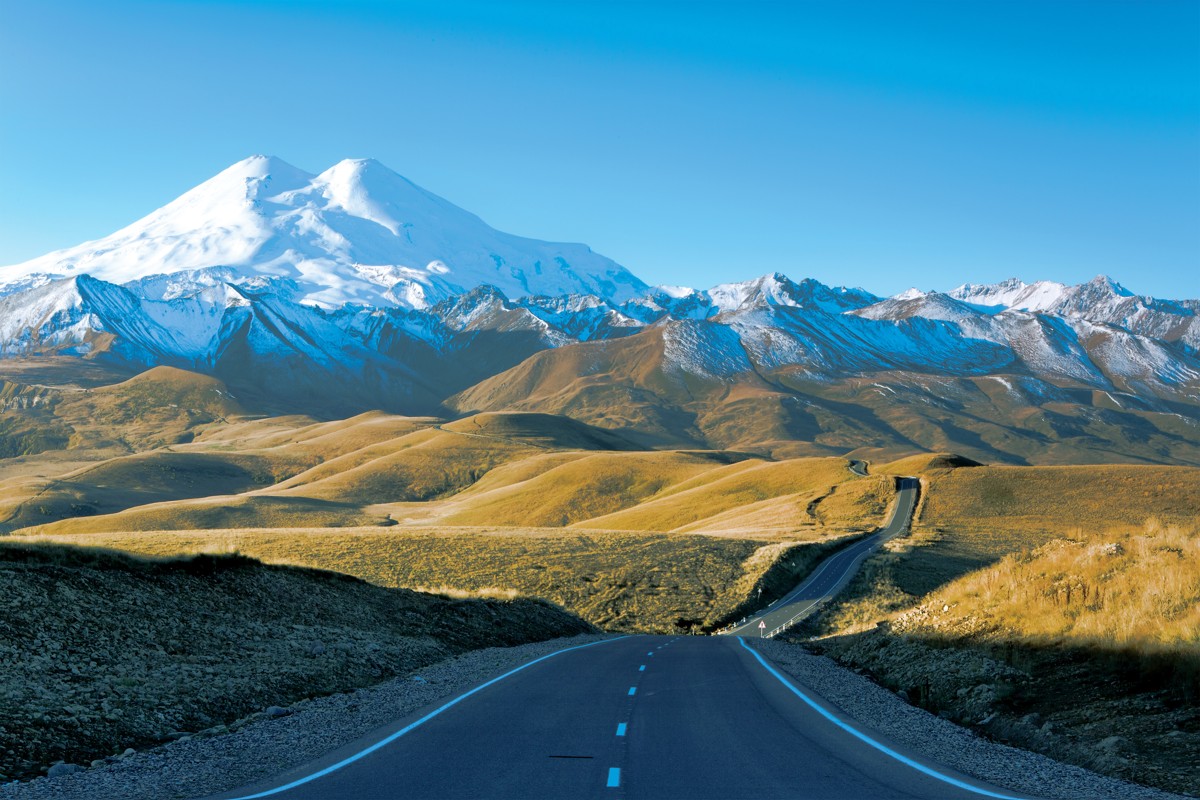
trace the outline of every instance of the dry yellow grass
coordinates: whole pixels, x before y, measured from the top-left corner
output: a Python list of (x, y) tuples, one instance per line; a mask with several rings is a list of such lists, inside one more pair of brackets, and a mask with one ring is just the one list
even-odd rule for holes
[(864, 569), (821, 623), (825, 633), (869, 627), (895, 612), (921, 603), (921, 599), (956, 579), (995, 564), (1007, 556), (1028, 553), (1074, 530), (1089, 536), (1123, 536), (1152, 517), (1171, 524), (1191, 525), (1200, 515), (1200, 469), (1184, 467), (1094, 466), (1090, 467), (976, 467), (930, 471), (921, 512), (910, 536), (894, 541), (864, 564)]
[(24, 535), (89, 534), (173, 530), (207, 530), (251, 526), (269, 528), (289, 528), (302, 525), (334, 528), (383, 524), (386, 517), (363, 510), (357, 506), (308, 498), (235, 495), (149, 504), (106, 515), (74, 517), (43, 525), (28, 526), (20, 531)]
[[(320, 568), (353, 575), (383, 586), (451, 590), (457, 593), (495, 595), (511, 592), (548, 599), (601, 626), (620, 630), (673, 631), (681, 619), (700, 624), (718, 622), (747, 600), (759, 579), (785, 554), (804, 568), (802, 542), (768, 544), (755, 539), (674, 534), (548, 529), (523, 531), (500, 528), (344, 529), (174, 531), (35, 537), (40, 541), (106, 548), (159, 557), (205, 553), (239, 553), (268, 562)], [(829, 546), (818, 537), (811, 546), (822, 552)]]
[(1151, 516), (1168, 522), (1192, 520), (1200, 516), (1200, 469), (1188, 467), (1102, 466), (1049, 467), (981, 467), (957, 469), (932, 477), (919, 527), (953, 530), (1005, 529), (1052, 536), (1075, 527), (1090, 526), (1100, 530), (1140, 525)]
[(1151, 519), (1140, 529), (1101, 533), (1079, 528), (1030, 552), (1007, 556), (995, 565), (962, 577), (936, 592), (931, 602), (951, 605), (958, 615), (969, 615), (980, 625), (1020, 637), (1023, 641), (1155, 650), (1166, 648), (1190, 650), (1194, 655), (1200, 643), (1200, 527), (1163, 524)]
[(490, 490), (465, 492), (448, 505), (448, 513), (439, 516), (439, 523), (453, 525), (485, 525), (555, 527), (592, 519), (635, 505), (669, 487), (694, 476), (722, 466), (722, 462), (703, 455), (673, 452), (647, 453), (583, 453), (525, 480)]
[(978, 466), (978, 463), (952, 453), (922, 453), (891, 461), (871, 465), (871, 472), (878, 474), (909, 476), (936, 474), (944, 470), (970, 466)]
[[(575, 524), (576, 528), (594, 528), (663, 531), (678, 530), (735, 509), (775, 498), (790, 496), (806, 508), (809, 503), (829, 493), (832, 487), (850, 480), (858, 480), (847, 468), (847, 461), (839, 458), (799, 459), (778, 462), (766, 462), (754, 459), (708, 471), (693, 479), (674, 485), (636, 507)], [(795, 505), (785, 506), (789, 525), (813, 524), (818, 520), (795, 514)]]

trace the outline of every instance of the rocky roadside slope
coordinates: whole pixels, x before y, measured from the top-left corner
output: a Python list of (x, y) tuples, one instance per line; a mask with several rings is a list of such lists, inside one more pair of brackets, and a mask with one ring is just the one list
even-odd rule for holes
[[(1092, 799), (1151, 800), (1186, 800), (1184, 795), (1131, 783), (1056, 760), (1037, 752), (1011, 747), (913, 705), (862, 675), (837, 665), (832, 659), (812, 654), (806, 647), (777, 639), (760, 642), (752, 640), (757, 648), (818, 695), (817, 699), (842, 710), (849, 717), (943, 765), (1001, 787), (1008, 787), (1034, 797), (1070, 800)], [(1184, 787), (1174, 786), (1176, 793)]]
[[(954, 607), (921, 605), (869, 631), (804, 642), (806, 646), (866, 674), (904, 700), (992, 739), (1118, 778), (1168, 790), (1200, 796), (1200, 706), (1191, 690), (1195, 675), (1176, 675), (1182, 665), (1165, 663), (1150, 669), (1143, 660), (1112, 651), (1027, 646), (999, 637), (974, 634)], [(801, 641), (804, 632), (798, 632), (792, 640)]]
[(0, 541), (0, 594), (5, 606), (0, 618), (0, 781), (24, 780), (118, 760), (123, 754), (169, 741), (225, 732), (230, 724), (257, 712), (280, 715), (295, 701), (372, 685), (479, 647), (516, 645), (596, 631), (591, 625), (543, 601), (456, 600), (404, 590), (386, 589), (335, 573), (268, 565), (239, 556), (207, 556), (155, 562), (112, 552)]
[[(0, 798), (7, 800), (90, 800), (119, 797), (123, 800), (161, 800), (203, 797), (279, 774), (356, 741), (369, 732), (470, 689), (517, 666), (554, 651), (606, 637), (584, 636), (507, 648), (477, 650), (366, 689), (302, 701), (275, 714), (257, 713), (231, 726), (230, 733), (198, 735), (98, 765), (86, 771), (0, 787)], [(816, 694), (819, 701), (839, 708), (853, 720), (956, 770), (1039, 797), (1067, 800), (1186, 800), (1177, 795), (1129, 784), (1035, 754), (991, 742), (947, 721), (905, 703), (889, 691), (823, 657), (811, 655), (802, 647), (773, 641), (751, 643)], [(803, 767), (797, 767), (797, 786), (803, 786)]]

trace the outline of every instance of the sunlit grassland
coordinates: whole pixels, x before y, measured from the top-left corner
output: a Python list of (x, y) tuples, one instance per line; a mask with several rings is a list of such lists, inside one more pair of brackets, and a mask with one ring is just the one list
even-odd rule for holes
[(1165, 525), (1152, 518), (1139, 528), (1099, 533), (1078, 528), (1033, 550), (1007, 556), (994, 565), (969, 574), (939, 589), (934, 597), (992, 630), (1010, 632), (1028, 641), (1129, 648), (1152, 652), (1169, 649), (1200, 659), (1200, 526)]
[[(841, 600), (826, 614), (821, 629), (829, 633), (871, 626), (894, 612), (917, 605), (956, 580), (989, 569), (1005, 558), (1022, 558), (1053, 541), (1067, 539), (1093, 543), (1125, 540), (1143, 528), (1151, 518), (1160, 530), (1192, 530), (1200, 516), (1200, 469), (1179, 467), (1097, 466), (1089, 467), (976, 467), (932, 472), (927, 482), (927, 495), (911, 535), (894, 541), (869, 561)], [(1037, 619), (1041, 613), (1030, 606), (1026, 613), (1018, 602), (1012, 611)]]
[(41, 537), (37, 540), (115, 549), (154, 557), (235, 552), (268, 562), (320, 568), (352, 575), (382, 586), (421, 589), (460, 595), (509, 596), (514, 594), (546, 598), (600, 626), (620, 630), (678, 631), (680, 619), (700, 624), (716, 624), (754, 594), (761, 578), (782, 560), (798, 575), (843, 536), (826, 531), (814, 532), (809, 540), (770, 543), (754, 539), (682, 534), (544, 529), (521, 531), (502, 528), (397, 528), (336, 529), (320, 528), (284, 530), (156, 531)]

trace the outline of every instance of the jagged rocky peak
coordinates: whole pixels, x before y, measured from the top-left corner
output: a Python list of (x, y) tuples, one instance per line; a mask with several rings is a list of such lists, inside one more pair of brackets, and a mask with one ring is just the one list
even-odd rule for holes
[(781, 273), (777, 272), (746, 281), (719, 285), (707, 291), (713, 306), (719, 312), (725, 312), (770, 307), (794, 307), (838, 313), (862, 307), (878, 301), (877, 297), (861, 289), (833, 288), (808, 277), (797, 283)]

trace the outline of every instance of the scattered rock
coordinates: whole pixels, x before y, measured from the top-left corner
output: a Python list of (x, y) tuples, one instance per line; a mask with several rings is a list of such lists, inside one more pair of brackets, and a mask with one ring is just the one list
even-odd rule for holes
[(60, 762), (50, 767), (46, 776), (52, 779), (82, 771), (85, 769), (77, 764), (63, 763)]
[(326, 647), (324, 643), (320, 641), (315, 641), (308, 648), (307, 653), (309, 657), (316, 657), (326, 653)]
[(1120, 754), (1126, 752), (1130, 749), (1130, 741), (1123, 736), (1113, 735), (1102, 740), (1097, 744), (1097, 748), (1109, 754)]
[(272, 705), (265, 709), (264, 713), (271, 718), (279, 718), (291, 715), (292, 711), (278, 706)]

